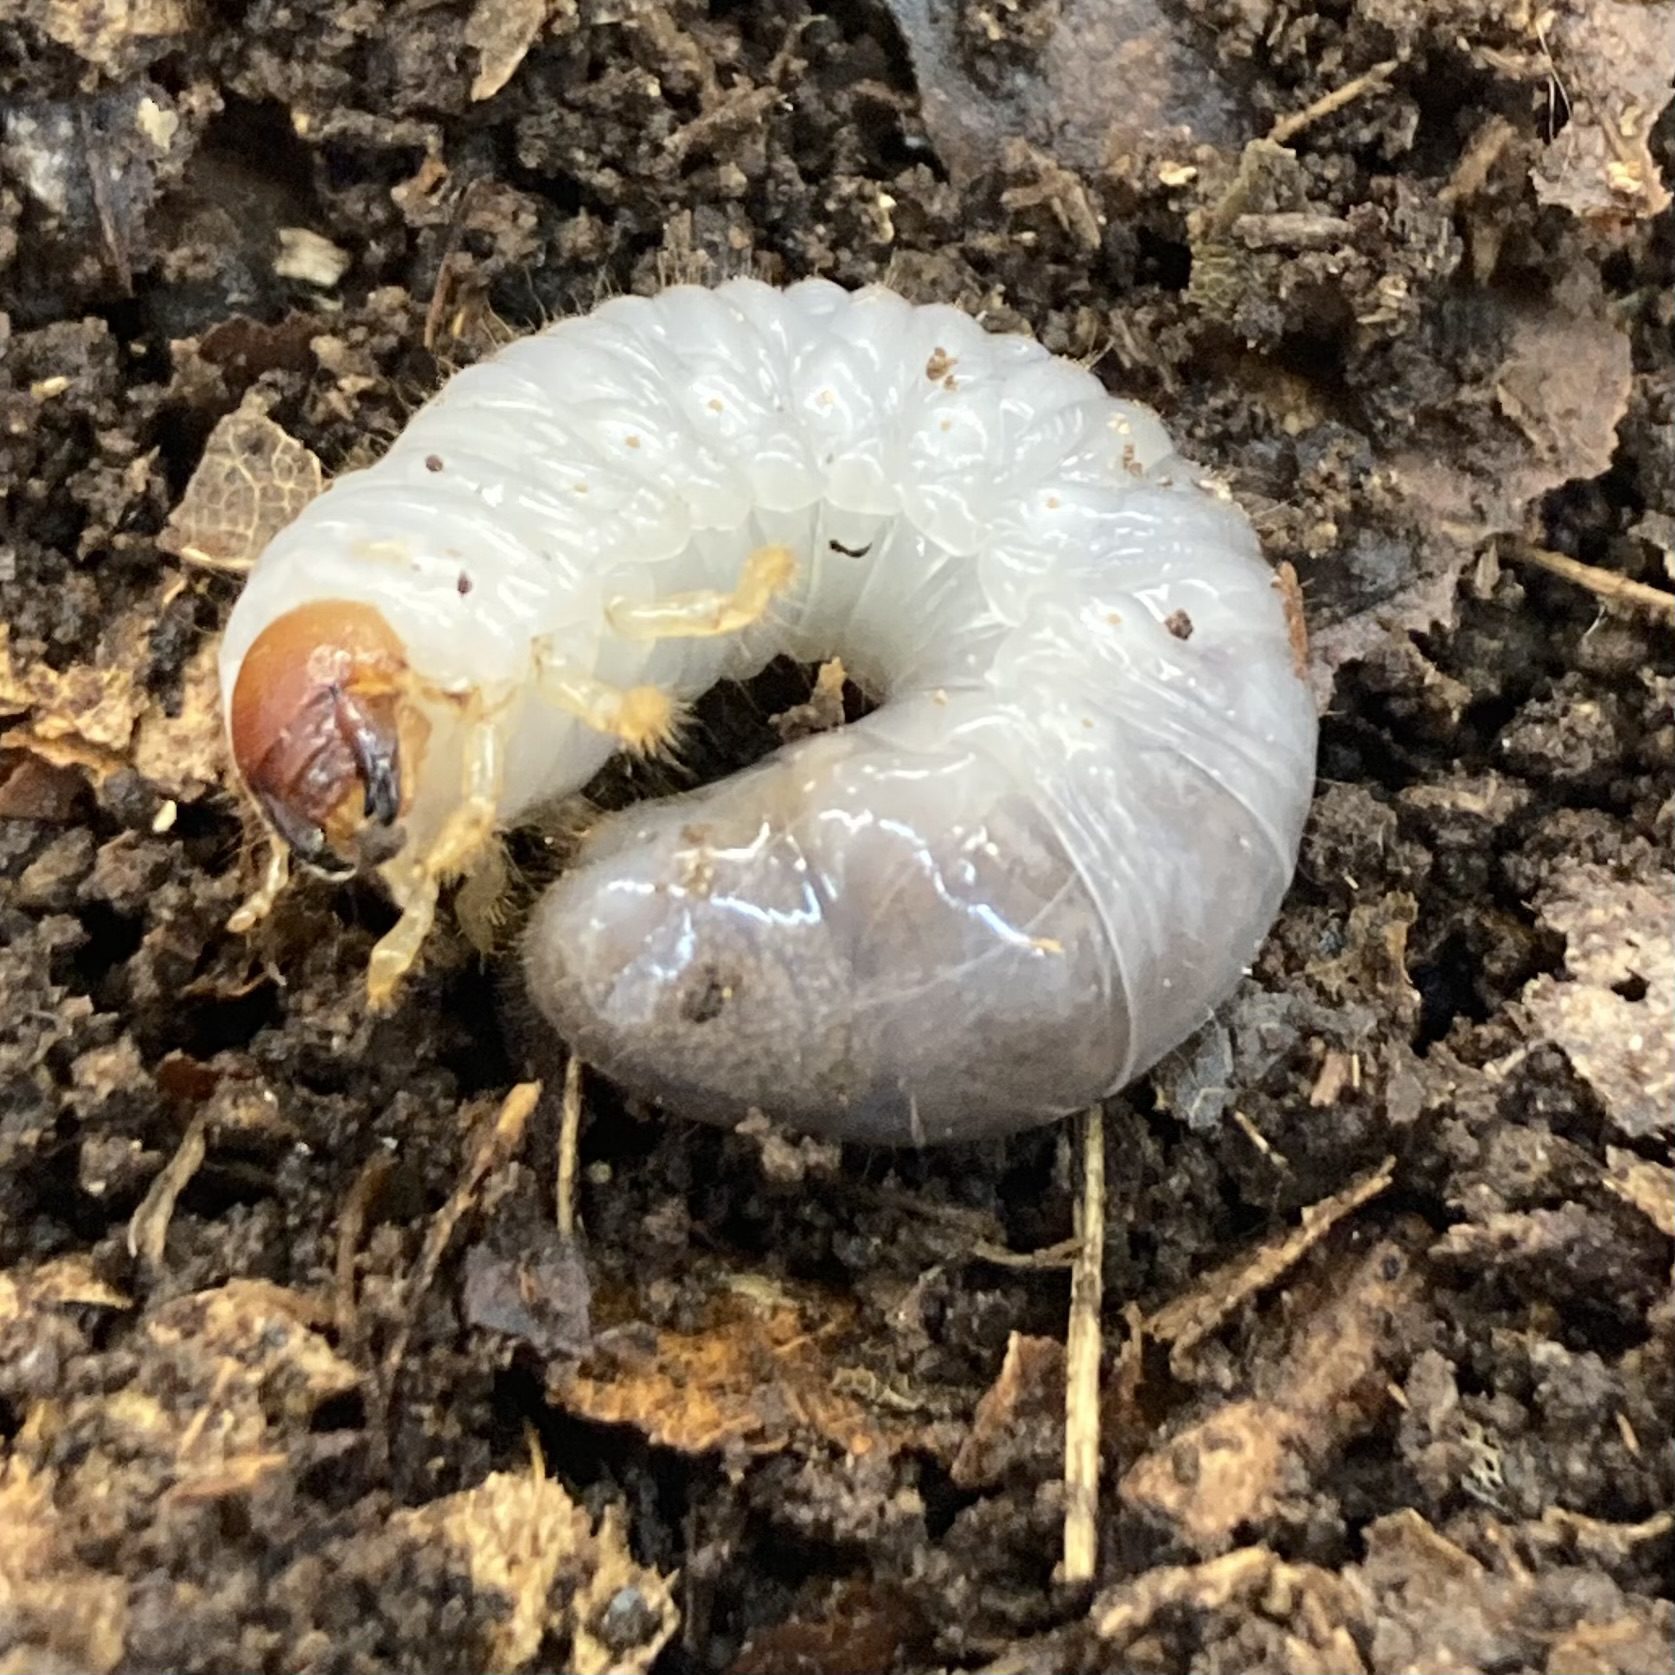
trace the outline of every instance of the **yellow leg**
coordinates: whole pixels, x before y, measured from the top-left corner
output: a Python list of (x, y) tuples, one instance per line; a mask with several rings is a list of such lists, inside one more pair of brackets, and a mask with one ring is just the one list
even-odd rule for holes
[(545, 700), (599, 732), (616, 737), (624, 747), (637, 754), (650, 754), (671, 742), (677, 732), (679, 717), (675, 703), (663, 690), (649, 685), (622, 689), (543, 660), (537, 646), (538, 689)]
[(376, 1011), (388, 1008), (401, 981), (416, 962), (434, 923), (439, 883), (420, 866), (406, 873), (391, 877), (391, 869), (385, 872), (402, 912), (395, 926), (375, 945), (368, 964), (367, 989), (369, 1003)]
[(788, 587), (795, 574), (795, 557), (788, 547), (769, 544), (750, 553), (733, 592), (699, 591), (642, 603), (618, 600), (607, 607), (607, 616), (612, 628), (623, 637), (638, 641), (715, 636), (736, 632), (762, 619), (775, 597)]
[(288, 885), (290, 876), (290, 857), (288, 848), (276, 837), (269, 834), (267, 859), (262, 883), (230, 917), (227, 928), (235, 934), (245, 934), (270, 914), (279, 896)]
[(464, 773), (461, 801), (449, 816), (422, 865), (428, 876), (439, 879), (460, 871), (473, 861), (494, 833), (504, 775), (504, 752), (500, 729), (492, 717), (475, 717), (464, 743)]
[(402, 912), (399, 921), (374, 947), (368, 969), (368, 998), (375, 1009), (389, 1005), (400, 982), (416, 962), (433, 925), (441, 881), (469, 866), (494, 836), (504, 772), (503, 742), (496, 718), (483, 712), (479, 701), (470, 721), (464, 744), (463, 782), (460, 801), (449, 815), (430, 850), (409, 862), (400, 858), (386, 866), (383, 873)]

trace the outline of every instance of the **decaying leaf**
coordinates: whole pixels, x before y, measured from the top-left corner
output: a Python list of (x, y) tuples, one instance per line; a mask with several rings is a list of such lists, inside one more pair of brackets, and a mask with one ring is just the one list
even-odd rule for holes
[(1650, 133), (1670, 98), (1675, 76), (1675, 4), (1667, 0), (1569, 0), (1547, 12), (1543, 44), (1570, 117), (1532, 171), (1537, 197), (1589, 220), (1608, 223), (1655, 216), (1671, 203), (1649, 148)]
[(1544, 974), (1527, 985), (1522, 1000), (1536, 1038), (1555, 1041), (1599, 1097), (1616, 1128), (1633, 1139), (1675, 1132), (1675, 909), (1675, 882), (1668, 874), (1623, 878), (1611, 868), (1583, 860), (1559, 866), (1537, 903), (1542, 921), (1565, 937), (1567, 980)]
[[(1348, 661), (1383, 655), (1413, 634), (1452, 625), (1460, 583), (1485, 538), (1520, 529), (1529, 504), (1567, 481), (1596, 477), (1610, 466), (1618, 425), (1628, 408), (1632, 374), (1630, 339), (1607, 315), (1602, 296), (1578, 283), (1570, 294), (1541, 302), (1482, 292), (1463, 305), (1457, 329), (1482, 343), (1482, 354), (1495, 356), (1483, 393), (1500, 417), (1498, 426), (1466, 448), (1442, 448), (1432, 427), (1423, 427), (1413, 448), (1389, 460), (1394, 487), (1412, 509), (1415, 524), (1425, 537), (1414, 555), (1411, 574), (1396, 593), (1355, 615), (1311, 628), (1312, 667), (1318, 698), (1329, 694), (1332, 672)], [(1429, 664), (1412, 671), (1422, 679)]]
[(992, 168), (1009, 140), (1022, 141), (1071, 171), (1094, 175), (1117, 153), (1172, 138), (1182, 144), (1235, 144), (1251, 131), (1237, 95), (1169, 10), (1151, 0), (1062, 0), (1055, 26), (1044, 34), (1030, 63), (975, 79), (960, 40), (963, 8), (931, 4), (928, 0), (891, 0), (890, 9), (911, 50), (926, 126), (942, 160), (958, 181)]
[(590, 1281), (578, 1241), (562, 1237), (550, 1223), (529, 1224), (500, 1217), (491, 1221), (484, 1239), (472, 1245), (465, 1254), (462, 1302), (465, 1319), (473, 1326), (518, 1338), (544, 1359), (584, 1353), (590, 1339)]
[[(474, 1488), (395, 1514), (394, 1528), (429, 1542), (442, 1541), (456, 1554), (474, 1589), (502, 1596), (508, 1607), (486, 1647), (486, 1668), (510, 1671), (528, 1667), (549, 1635), (570, 1643), (563, 1667), (580, 1675), (637, 1675), (648, 1668), (679, 1622), (666, 1579), (632, 1561), (620, 1513), (609, 1508), (595, 1531), (590, 1515), (545, 1475), (493, 1474)], [(618, 1623), (631, 1624), (634, 1631), (625, 1637)]]
[(9, 730), (0, 742), (27, 750), (58, 766), (81, 765), (108, 770), (120, 761), (131, 740), (136, 721), (149, 700), (138, 677), (145, 658), (150, 625), (144, 612), (136, 612), (118, 622), (107, 634), (97, 663), (58, 670), (41, 661), (19, 666), (12, 654), (9, 625), (0, 622), (0, 714), (22, 714), (27, 721)]
[(695, 1454), (734, 1446), (761, 1455), (781, 1451), (797, 1436), (820, 1438), (855, 1456), (898, 1446), (913, 1433), (903, 1421), (887, 1416), (849, 1391), (857, 1381), (844, 1378), (836, 1355), (857, 1321), (854, 1301), (840, 1295), (717, 1274), (706, 1321), (694, 1330), (599, 1332), (593, 1354), (578, 1367), (561, 1365), (548, 1369), (549, 1396), (555, 1403), (600, 1423), (632, 1425), (660, 1446)]
[(1288, 1321), (1277, 1342), (1259, 1345), (1249, 1369), (1254, 1395), (1217, 1406), (1206, 1417), (1141, 1456), (1123, 1477), (1120, 1493), (1125, 1502), (1171, 1524), (1200, 1553), (1229, 1547), (1237, 1529), (1272, 1516), (1287, 1493), (1306, 1484), (1318, 1462), (1362, 1429), (1388, 1400), (1387, 1362), (1409, 1333), (1420, 1293), (1420, 1276), (1395, 1241), (1379, 1241), (1348, 1268), (1333, 1263), (1291, 1297)]
[(1632, 372), (1629, 338), (1608, 319), (1592, 311), (1596, 299), (1581, 299), (1574, 309), (1558, 303), (1522, 306), (1514, 313), (1504, 358), (1492, 384), (1497, 405), (1528, 441), (1528, 455), (1520, 461), (1509, 460), (1511, 478), (1500, 485), (1507, 499), (1503, 516), (1560, 481), (1595, 477), (1608, 469), (1615, 449), (1616, 427), (1629, 406)]
[(123, 767), (132, 766), (166, 796), (185, 801), (200, 797), (220, 782), (225, 766), (215, 645), (210, 641), (199, 647), (186, 668), (177, 703), (168, 703), (148, 685), (154, 631), (162, 606), (182, 584), (178, 576), (154, 599), (117, 618), (106, 631), (93, 661), (60, 670), (41, 660), (25, 661), (15, 656), (7, 624), (0, 623), (0, 715), (19, 718), (0, 735), (0, 749), (14, 749), (33, 759), (37, 787), (43, 774), (74, 776), (96, 784)]
[(193, 655), (184, 672), (178, 704), (171, 715), (160, 703), (152, 702), (140, 714), (133, 739), (132, 762), (135, 769), (165, 795), (181, 801), (194, 800), (223, 782), (228, 766), (217, 663), (219, 646), (209, 639)]
[(322, 491), (325, 473), (317, 457), (270, 419), (258, 404), (249, 400), (239, 410), (222, 418), (211, 433), (198, 466), (157, 544), (166, 552), (211, 568), (239, 571), (247, 569), (270, 539)]

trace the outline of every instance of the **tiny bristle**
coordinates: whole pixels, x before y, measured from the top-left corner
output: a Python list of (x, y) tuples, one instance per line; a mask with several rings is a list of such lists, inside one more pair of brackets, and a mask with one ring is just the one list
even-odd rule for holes
[(631, 688), (623, 694), (617, 717), (617, 732), (625, 748), (634, 754), (644, 756), (658, 754), (671, 747), (680, 729), (680, 709), (669, 695), (660, 688), (648, 685)]
[(233, 858), (236, 869), (242, 877), (255, 871), (271, 838), (271, 834), (254, 801), (247, 795), (240, 795), (233, 806), (240, 826)]
[(511, 922), (516, 904), (513, 898), (514, 874), (504, 840), (495, 835), (476, 860), (454, 896), (455, 918), (468, 942), (483, 956), (490, 956), (502, 946), (505, 927)]

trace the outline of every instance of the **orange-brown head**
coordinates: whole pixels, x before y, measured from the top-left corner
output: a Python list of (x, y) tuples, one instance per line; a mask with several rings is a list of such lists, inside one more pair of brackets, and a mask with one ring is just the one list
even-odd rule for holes
[(237, 768), (273, 827), (300, 860), (329, 875), (344, 876), (389, 858), (402, 844), (396, 820), (406, 807), (402, 783), (402, 734), (419, 725), (407, 702), (408, 670), (402, 643), (377, 608), (352, 601), (328, 600), (301, 606), (275, 619), (252, 643), (240, 664), (229, 712), (230, 743)]

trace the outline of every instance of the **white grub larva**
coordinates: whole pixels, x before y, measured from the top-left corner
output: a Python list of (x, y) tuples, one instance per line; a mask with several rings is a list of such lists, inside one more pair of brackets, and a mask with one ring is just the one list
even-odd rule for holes
[(341, 478), (268, 546), (229, 622), (221, 658), (234, 757), (277, 838), (266, 884), (238, 921), (254, 923), (284, 881), (287, 850), (323, 870), (377, 869), (403, 911), (368, 974), (374, 999), (387, 997), (429, 933), (439, 883), (482, 858), (498, 829), (585, 783), (615, 749), (657, 747), (684, 703), (779, 656), (839, 658), (880, 707), (858, 724), (800, 740), (732, 779), (605, 818), (536, 908), (523, 963), (536, 1005), (587, 1061), (682, 1114), (729, 1121), (756, 1107), (806, 1130), (891, 1144), (962, 1140), (1051, 1120), (1114, 1091), (1184, 1039), (1233, 988), (1271, 924), (1291, 876), (1312, 786), (1317, 720), (1296, 664), (1295, 621), (1244, 517), (1198, 483), (1154, 416), (1024, 337), (992, 336), (960, 311), (815, 281), (783, 289), (736, 281), (608, 302), (456, 375), (373, 467)]

